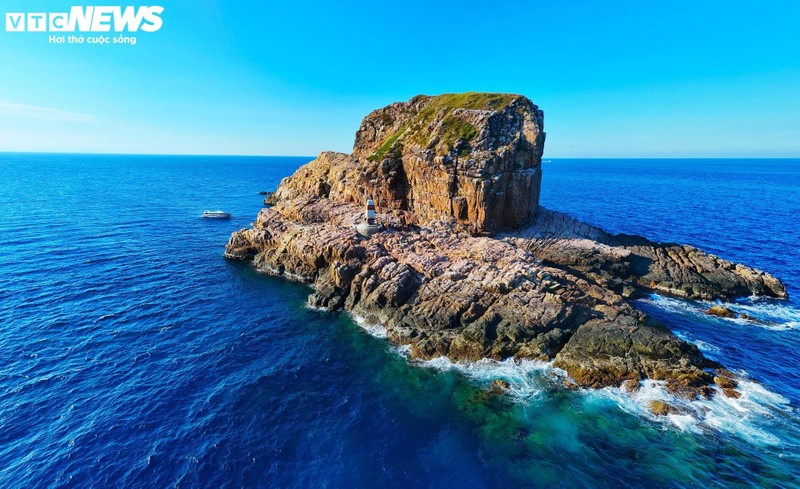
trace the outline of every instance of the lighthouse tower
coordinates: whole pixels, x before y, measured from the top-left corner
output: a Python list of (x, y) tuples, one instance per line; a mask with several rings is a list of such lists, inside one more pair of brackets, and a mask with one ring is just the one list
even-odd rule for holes
[(363, 236), (369, 237), (377, 233), (381, 230), (381, 226), (376, 223), (375, 215), (376, 216), (374, 201), (371, 199), (367, 199), (366, 201), (365, 222), (358, 224), (356, 227), (357, 232)]
[(375, 225), (375, 209), (374, 202), (371, 198), (366, 201), (366, 223), (369, 225)]

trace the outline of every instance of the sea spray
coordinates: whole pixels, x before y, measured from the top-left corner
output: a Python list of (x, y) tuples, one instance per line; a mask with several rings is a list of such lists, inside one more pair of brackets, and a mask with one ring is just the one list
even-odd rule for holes
[(412, 361), (417, 365), (444, 371), (454, 370), (471, 379), (483, 387), (488, 388), (494, 380), (502, 380), (508, 383), (507, 395), (523, 402), (529, 402), (546, 392), (548, 388), (557, 385), (559, 377), (566, 377), (566, 373), (552, 366), (552, 363), (533, 360), (516, 360), (511, 358), (501, 361), (486, 359), (482, 359), (476, 362), (454, 362), (443, 356), (425, 361)]
[[(701, 434), (715, 431), (737, 436), (749, 442), (762, 445), (779, 445), (784, 442), (776, 434), (776, 421), (793, 415), (794, 410), (786, 398), (767, 389), (759, 383), (750, 380), (738, 379), (738, 388), (741, 395), (738, 399), (725, 396), (721, 390), (716, 388), (713, 396), (708, 399), (687, 400), (669, 392), (664, 381), (645, 380), (640, 383), (639, 388), (630, 393), (619, 387), (596, 390), (583, 390), (588, 402), (603, 398), (613, 400), (621, 410), (647, 420), (673, 426), (681, 430)], [(664, 402), (676, 410), (666, 415), (655, 415), (650, 407), (654, 401)]]
[(652, 294), (644, 299), (640, 299), (641, 303), (650, 304), (670, 312), (680, 314), (689, 314), (710, 320), (723, 321), (744, 325), (751, 325), (775, 331), (780, 331), (800, 328), (800, 310), (787, 301), (773, 299), (755, 298), (744, 298), (736, 301), (724, 303), (725, 307), (731, 310), (739, 316), (746, 314), (755, 320), (750, 320), (741, 317), (731, 318), (722, 318), (706, 314), (707, 309), (719, 303), (708, 301), (691, 301)]
[(385, 339), (388, 337), (386, 327), (379, 323), (375, 322), (369, 322), (364, 318), (358, 315), (352, 313), (348, 313), (355, 323), (366, 331), (371, 335), (377, 338)]
[[(714, 387), (714, 395), (709, 399), (686, 400), (669, 392), (664, 381), (646, 380), (640, 382), (638, 388), (630, 392), (625, 386), (578, 390), (589, 404), (600, 399), (612, 400), (620, 410), (648, 421), (672, 426), (680, 430), (700, 434), (712, 431), (723, 432), (740, 437), (752, 443), (767, 445), (779, 445), (783, 441), (773, 433), (775, 419), (793, 415), (793, 410), (788, 399), (769, 390), (755, 381), (737, 378), (740, 398), (736, 399), (725, 396), (719, 388)], [(391, 348), (412, 365), (444, 371), (455, 371), (471, 380), (484, 389), (489, 389), (493, 381), (501, 380), (509, 384), (505, 394), (516, 402), (531, 403), (553, 389), (564, 389), (564, 383), (569, 381), (569, 376), (564, 371), (553, 366), (551, 362), (509, 359), (502, 360), (482, 359), (475, 362), (455, 362), (445, 357), (423, 360), (412, 358), (409, 345), (395, 346)], [(349, 313), (354, 322), (374, 338), (387, 339), (387, 329), (379, 323), (371, 322), (357, 315)], [(650, 404), (654, 401), (660, 401), (674, 407), (677, 411), (664, 415), (655, 415)], [(717, 347), (701, 341), (694, 341), (702, 345), (702, 349), (711, 352), (720, 352)], [(744, 378), (748, 373), (739, 369), (736, 374)], [(680, 333), (683, 339), (691, 341), (686, 333)]]

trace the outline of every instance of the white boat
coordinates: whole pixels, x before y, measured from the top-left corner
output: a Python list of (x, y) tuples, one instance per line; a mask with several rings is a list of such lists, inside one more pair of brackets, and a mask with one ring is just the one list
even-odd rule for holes
[(202, 218), (221, 219), (229, 219), (231, 216), (231, 214), (220, 210), (214, 211), (205, 210), (201, 216)]

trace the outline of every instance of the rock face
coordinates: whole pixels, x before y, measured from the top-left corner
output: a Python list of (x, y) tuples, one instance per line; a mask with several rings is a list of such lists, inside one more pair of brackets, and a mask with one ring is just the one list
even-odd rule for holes
[(627, 297), (633, 297), (645, 293), (656, 292), (682, 298), (707, 300), (724, 299), (754, 295), (782, 298), (787, 298), (786, 289), (780, 281), (767, 273), (722, 259), (691, 246), (668, 243), (656, 243), (639, 236), (613, 235), (563, 214), (541, 208), (536, 217), (524, 228), (503, 233), (499, 236), (533, 253), (545, 263), (569, 270), (573, 273), (590, 279)]
[(302, 194), (311, 194), (337, 201), (362, 204), (366, 198), (373, 198), (379, 209), (409, 211), (420, 222), (447, 218), (473, 234), (490, 233), (505, 227), (520, 227), (535, 213), (538, 205), (541, 176), (541, 158), (544, 144), (543, 113), (524, 96), (501, 94), (467, 93), (442, 95), (436, 97), (418, 96), (407, 102), (393, 104), (373, 112), (364, 119), (357, 133), (352, 155), (325, 153), (283, 181), (273, 201), (289, 199)]
[[(614, 235), (548, 209), (537, 209), (543, 136), (540, 111), (523, 96), (468, 94), (461, 96), (419, 97), (372, 112), (359, 127), (353, 156), (327, 152), (283, 181), (271, 199), (272, 207), (262, 210), (253, 228), (233, 233), (225, 251), (227, 258), (252, 261), (260, 270), (314, 285), (309, 304), (331, 310), (346, 309), (370, 322), (384, 324), (390, 341), (411, 347), (412, 356), (425, 359), (443, 356), (456, 360), (523, 358), (553, 361), (583, 387), (637, 384), (642, 378), (665, 380), (671, 390), (689, 397), (711, 394), (715, 379), (710, 369), (721, 367), (634, 308), (627, 299), (653, 290), (687, 298), (724, 298), (755, 293), (785, 298), (784, 286), (768, 274), (720, 259), (692, 247), (654, 243), (639, 237)], [(366, 196), (375, 199), (384, 231), (364, 239), (353, 227), (363, 220), (362, 205)], [(463, 129), (456, 121), (466, 121), (475, 131)], [(490, 238), (488, 231), (504, 230)]]

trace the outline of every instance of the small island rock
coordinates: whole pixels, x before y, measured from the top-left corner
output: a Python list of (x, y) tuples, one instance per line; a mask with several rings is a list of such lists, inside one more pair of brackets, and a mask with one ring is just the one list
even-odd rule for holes
[(736, 318), (738, 317), (737, 313), (726, 307), (719, 305), (714, 305), (707, 310), (706, 314), (715, 316), (723, 318)]
[[(645, 379), (664, 380), (670, 390), (688, 398), (711, 395), (714, 376), (707, 371), (720, 366), (635, 308), (627, 299), (655, 292), (686, 298), (712, 300), (755, 294), (786, 298), (785, 286), (769, 274), (713, 256), (691, 246), (655, 243), (639, 236), (616, 235), (538, 205), (544, 140), (543, 113), (528, 99), (518, 95), (469, 93), (415, 98), (374, 111), (360, 125), (352, 154), (324, 153), (283, 180), (252, 227), (232, 234), (224, 256), (250, 261), (262, 271), (314, 285), (309, 304), (330, 310), (343, 309), (384, 325), (390, 342), (409, 346), (412, 357), (426, 359), (445, 356), (455, 361), (511, 358), (551, 361), (582, 387), (616, 386)], [(374, 199), (383, 230), (365, 239), (354, 228), (364, 221), (362, 207), (367, 198)]]

